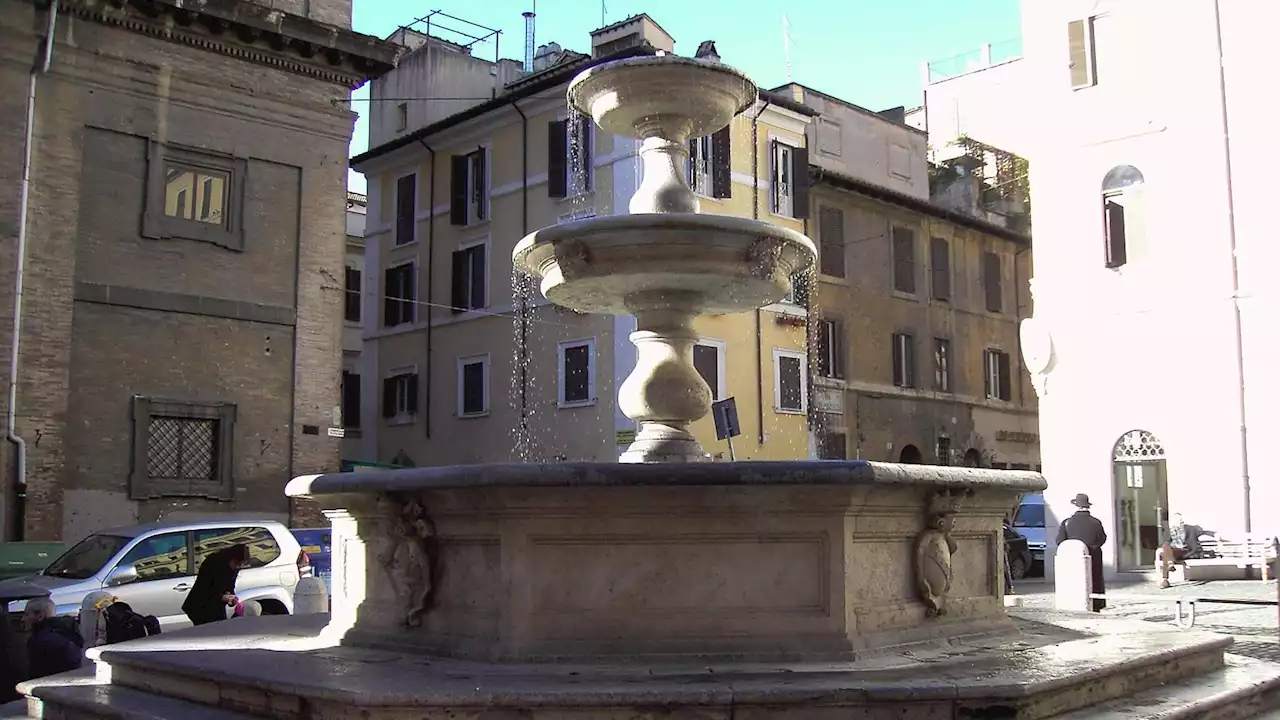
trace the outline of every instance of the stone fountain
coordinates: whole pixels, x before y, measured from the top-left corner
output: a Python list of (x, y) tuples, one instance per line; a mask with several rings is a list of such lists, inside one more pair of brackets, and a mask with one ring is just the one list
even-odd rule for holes
[[(859, 462), (708, 463), (687, 427), (708, 412), (710, 392), (692, 365), (693, 316), (750, 310), (781, 299), (790, 277), (813, 263), (815, 246), (801, 234), (741, 218), (701, 215), (683, 174), (686, 140), (719, 130), (758, 97), (751, 80), (721, 64), (661, 55), (603, 63), (580, 74), (569, 87), (569, 102), (612, 134), (641, 139), (644, 177), (626, 215), (582, 220), (534, 232), (515, 248), (514, 264), (538, 276), (547, 299), (579, 311), (635, 315), (638, 364), (620, 390), (620, 407), (642, 427), (620, 463), (500, 464), (332, 474), (295, 478), (286, 493), (319, 501), (333, 523), (333, 597), (330, 617), (242, 619), (97, 651), (97, 677), (26, 687), (50, 717), (102, 717), (144, 702), (168, 703), (155, 717), (436, 720), (829, 720), (852, 718), (984, 718), (1123, 717), (1198, 693), (1203, 708), (1274, 699), (1280, 673), (1270, 666), (1223, 660), (1230, 639), (1053, 615), (1010, 617), (1004, 610), (1002, 517), (1022, 493), (1041, 490), (1046, 482), (1036, 473)], [(1227, 699), (1214, 683), (1228, 680), (1255, 688)]]

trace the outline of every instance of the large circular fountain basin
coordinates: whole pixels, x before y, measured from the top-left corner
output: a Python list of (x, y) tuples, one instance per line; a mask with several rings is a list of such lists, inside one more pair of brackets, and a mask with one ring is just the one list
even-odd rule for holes
[(526, 272), (541, 278), (541, 291), (550, 302), (582, 312), (621, 315), (661, 305), (665, 300), (691, 313), (713, 315), (748, 311), (780, 301), (790, 291), (792, 275), (812, 266), (816, 252), (812, 241), (803, 234), (756, 220), (718, 215), (686, 214), (635, 214), (591, 218), (541, 229), (525, 237), (513, 251), (513, 263)]
[[(568, 90), (568, 101), (578, 111), (593, 117), (599, 126), (609, 133), (625, 137), (646, 137), (684, 130), (683, 137), (701, 137), (712, 133), (727, 125), (735, 115), (751, 105), (758, 97), (758, 88), (747, 76), (728, 66), (708, 61), (665, 55), (666, 56), (628, 58), (599, 65), (583, 71), (572, 82)], [(673, 127), (670, 121), (676, 118), (687, 127)]]

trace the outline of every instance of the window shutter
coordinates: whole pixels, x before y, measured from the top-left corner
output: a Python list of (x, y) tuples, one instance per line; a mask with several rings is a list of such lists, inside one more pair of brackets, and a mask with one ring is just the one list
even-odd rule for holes
[(797, 147), (791, 150), (792, 166), (792, 218), (803, 219), (809, 217), (809, 170), (808, 149)]
[(911, 229), (903, 227), (894, 227), (892, 231), (893, 273), (894, 289), (900, 292), (911, 294), (916, 292), (914, 260), (914, 233)]
[(782, 169), (779, 164), (779, 142), (775, 140), (769, 143), (771, 195), (771, 211), (777, 213), (780, 208), (781, 190), (778, 180), (782, 172)]
[(1090, 85), (1091, 68), (1089, 58), (1086, 20), (1069, 21), (1067, 30), (1069, 51), (1069, 63), (1071, 87), (1075, 88)]
[(418, 407), (418, 394), (419, 390), (418, 375), (415, 373), (410, 375), (406, 376), (407, 394), (408, 395), (406, 408), (409, 414), (416, 414)]
[(905, 387), (912, 388), (916, 387), (915, 376), (914, 343), (914, 338), (910, 335), (903, 335), (905, 375)]
[(996, 354), (997, 362), (997, 371), (999, 387), (999, 399), (1006, 401), (1010, 401), (1012, 397), (1011, 386), (1010, 359), (1010, 354), (1001, 352)]
[(481, 245), (469, 249), (467, 253), (469, 257), (469, 276), (470, 303), (469, 307), (474, 309), (487, 307), (486, 289), (487, 261), (485, 246)]
[(396, 298), (396, 282), (397, 268), (389, 268), (384, 273), (384, 306), (383, 310), (384, 320), (384, 326), (389, 327), (399, 324), (399, 304)]
[(451, 309), (454, 314), (462, 313), (467, 308), (468, 293), (466, 288), (467, 272), (467, 251), (453, 251), (452, 256), (451, 297)]
[(831, 377), (834, 371), (830, 364), (833, 336), (832, 321), (826, 320), (820, 320), (817, 326), (817, 353), (814, 359), (814, 370), (819, 377)]
[(712, 135), (711, 143), (712, 181), (712, 198), (728, 198), (732, 197), (731, 166), (731, 125), (723, 128)]
[(455, 155), (451, 157), (451, 183), (450, 224), (455, 225), (466, 225), (468, 220), (468, 157)]
[(836, 321), (831, 324), (831, 342), (832, 348), (831, 352), (832, 372), (833, 377), (839, 379), (845, 379), (844, 359), (845, 355), (845, 345), (843, 337), (843, 327), (842, 322)]
[(395, 245), (407, 244), (415, 239), (416, 195), (416, 175), (409, 175), (399, 179), (397, 183), (396, 212), (396, 228)]
[(591, 180), (593, 173), (592, 122), (590, 117), (579, 114), (575, 112), (577, 125), (580, 169), (580, 192), (585, 192), (591, 189)]
[(395, 378), (387, 378), (383, 380), (382, 415), (385, 418), (390, 418), (395, 416), (395, 396), (396, 382)]
[(1114, 198), (1105, 198), (1104, 203), (1104, 211), (1106, 227), (1106, 267), (1111, 268), (1121, 267), (1127, 263), (1127, 247), (1125, 209), (1123, 205)]
[(903, 372), (903, 336), (895, 333), (892, 337), (892, 362), (893, 384), (900, 387), (905, 385), (905, 378)]
[(483, 148), (479, 148), (472, 156), (474, 160), (474, 174), (471, 179), (473, 187), (472, 189), (475, 194), (476, 220), (483, 220), (487, 218), (488, 202), (486, 181), (487, 175), (487, 151)]
[(825, 207), (820, 210), (819, 217), (820, 263), (822, 274), (835, 277), (845, 277), (844, 238), (844, 215), (842, 209)]
[(949, 262), (949, 244), (946, 239), (934, 237), (931, 241), (931, 256), (930, 260), (933, 297), (939, 300), (949, 301), (951, 296), (951, 276)]
[(568, 196), (568, 162), (569, 154), (566, 121), (557, 120), (549, 123), (548, 128), (548, 196), (556, 198), (563, 198)]
[(984, 256), (983, 269), (983, 278), (985, 289), (986, 310), (997, 313), (1002, 312), (1003, 306), (1001, 268), (1000, 256), (993, 252), (986, 252)]
[(992, 378), (992, 368), (993, 362), (991, 350), (985, 350), (983, 354), (984, 393), (984, 397), (993, 397)]

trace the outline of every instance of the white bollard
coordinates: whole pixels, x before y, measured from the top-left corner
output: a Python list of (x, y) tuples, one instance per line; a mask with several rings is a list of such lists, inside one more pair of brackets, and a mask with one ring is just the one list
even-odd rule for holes
[(327, 590), (322, 580), (314, 577), (300, 579), (294, 591), (294, 615), (300, 615), (329, 613), (329, 599)]
[(1089, 612), (1093, 606), (1089, 596), (1092, 592), (1092, 567), (1091, 558), (1088, 548), (1083, 542), (1076, 540), (1067, 540), (1058, 545), (1055, 555), (1055, 607), (1059, 610), (1077, 612)]

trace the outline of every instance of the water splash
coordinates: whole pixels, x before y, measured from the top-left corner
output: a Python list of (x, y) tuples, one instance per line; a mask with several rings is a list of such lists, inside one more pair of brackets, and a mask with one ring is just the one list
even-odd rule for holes
[(512, 273), (513, 340), (513, 369), (510, 387), (510, 401), (516, 417), (516, 423), (513, 432), (513, 457), (520, 462), (541, 462), (541, 450), (535, 436), (537, 397), (534, 375), (535, 364), (530, 351), (535, 330), (533, 299), (537, 290), (537, 280), (513, 266)]

